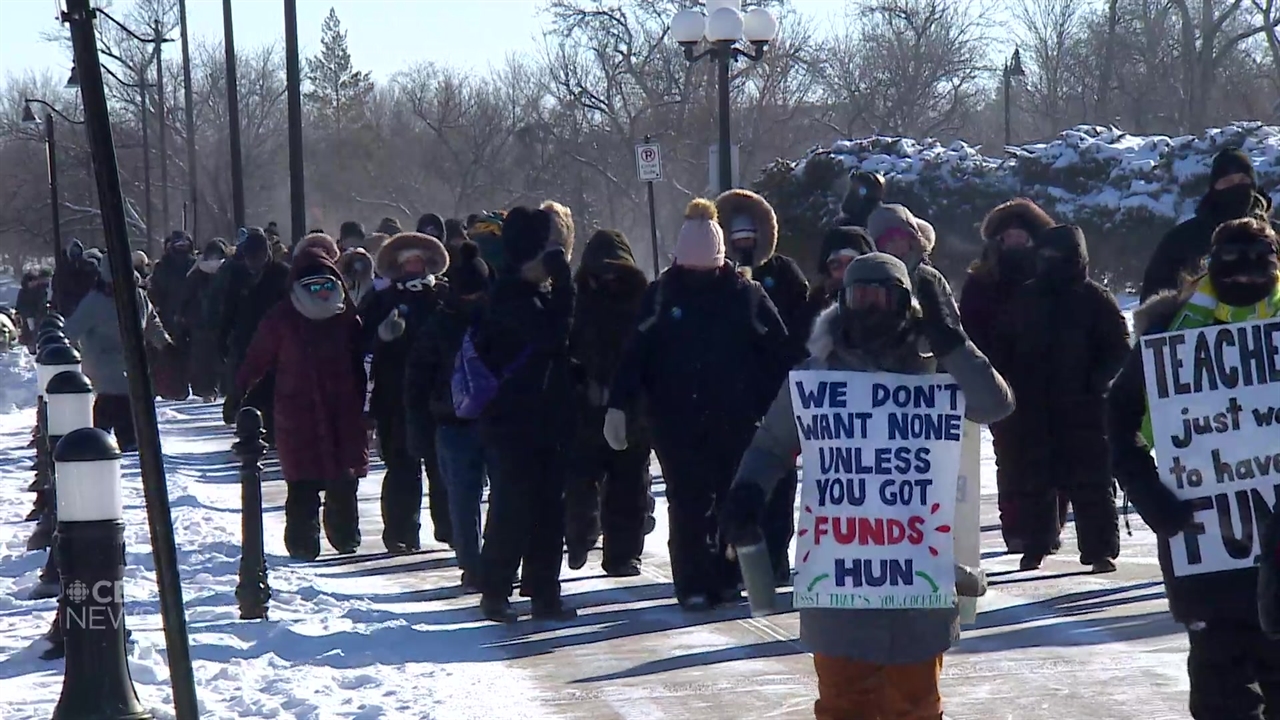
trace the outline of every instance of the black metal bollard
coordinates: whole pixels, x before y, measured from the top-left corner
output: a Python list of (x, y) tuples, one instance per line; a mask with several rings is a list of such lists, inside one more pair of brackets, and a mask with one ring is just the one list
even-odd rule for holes
[(239, 606), (241, 620), (266, 619), (271, 596), (264, 550), (262, 513), (261, 460), (266, 450), (263, 417), (259, 411), (250, 406), (240, 410), (237, 416), (236, 429), (237, 441), (231, 448), (241, 462), (239, 473), (242, 493), (242, 552), (239, 568), (239, 581), (235, 593)]
[(61, 696), (53, 714), (53, 720), (152, 720), (152, 715), (141, 706), (128, 669), (123, 603), (124, 553), (124, 530), (119, 448), (109, 434), (94, 427), (71, 431), (58, 444), (53, 455), (58, 469), (59, 520), (56, 547), (62, 572), (62, 598), (59, 604), (59, 623), (65, 643), (66, 663)]
[[(37, 525), (27, 544), (27, 549), (31, 551), (50, 548), (57, 522), (56, 515), (56, 501), (50, 501), (49, 495), (56, 496), (50, 461), (52, 446), (49, 441), (47, 398), (46, 386), (55, 375), (65, 371), (79, 372), (81, 368), (81, 355), (66, 343), (62, 344), (47, 344), (37, 355), (37, 379), (39, 391), (38, 412), (43, 440), (37, 445), (37, 464), (44, 466), (37, 469), (37, 480), (41, 480), (40, 471), (44, 470), (42, 486), (46, 493), (44, 508)], [(40, 463), (39, 444), (45, 445), (44, 462)]]
[[(63, 436), (79, 429), (92, 427), (93, 388), (89, 379), (77, 370), (58, 372), (44, 386), (45, 427), (48, 437), (48, 475), (54, 486), (50, 487), (54, 498), (53, 509), (49, 514), (56, 526), (56, 467), (51, 461), (52, 451)], [(49, 552), (45, 566), (40, 573), (39, 582), (30, 595), (31, 600), (58, 597), (61, 584), (56, 552)]]

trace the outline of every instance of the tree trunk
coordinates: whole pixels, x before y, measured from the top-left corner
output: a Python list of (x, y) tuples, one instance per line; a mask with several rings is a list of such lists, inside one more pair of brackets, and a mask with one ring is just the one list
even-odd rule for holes
[(1116, 39), (1119, 22), (1119, 0), (1109, 0), (1108, 9), (1106, 36), (1099, 81), (1095, 112), (1101, 123), (1106, 124), (1112, 124), (1115, 120), (1111, 107), (1111, 87), (1114, 81), (1116, 56)]

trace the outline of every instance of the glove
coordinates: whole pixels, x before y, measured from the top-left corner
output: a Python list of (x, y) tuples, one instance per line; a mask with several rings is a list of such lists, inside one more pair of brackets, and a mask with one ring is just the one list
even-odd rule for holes
[(243, 394), (233, 390), (227, 394), (224, 400), (222, 412), (224, 423), (228, 425), (235, 425), (239, 409), (241, 408), (243, 398)]
[(957, 305), (949, 287), (940, 275), (933, 276), (917, 274), (915, 281), (916, 298), (922, 310), (922, 329), (934, 356), (938, 358), (944, 357), (965, 344), (968, 339), (962, 328)]
[(544, 269), (553, 282), (571, 282), (571, 272), (564, 249), (557, 246), (545, 251), (541, 257)]
[(404, 332), (406, 328), (406, 322), (401, 316), (399, 308), (393, 310), (380, 324), (377, 331), (379, 339), (385, 342), (390, 342), (400, 337)]
[(718, 519), (723, 539), (729, 546), (750, 545), (760, 537), (760, 525), (765, 509), (767, 499), (763, 490), (759, 485), (751, 482), (737, 482), (731, 486), (721, 506)]
[(624, 412), (616, 408), (609, 408), (605, 414), (603, 431), (606, 442), (615, 451), (625, 450), (628, 446), (627, 440), (626, 417)]

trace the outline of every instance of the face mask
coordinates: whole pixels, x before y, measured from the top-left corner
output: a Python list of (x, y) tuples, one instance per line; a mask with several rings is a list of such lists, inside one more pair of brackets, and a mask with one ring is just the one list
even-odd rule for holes
[(907, 320), (906, 310), (910, 301), (910, 293), (899, 286), (856, 285), (843, 290), (841, 321), (844, 335), (850, 346), (865, 349), (872, 349), (896, 342), (899, 338)]
[(1002, 248), (997, 257), (997, 265), (1001, 278), (1013, 283), (1021, 283), (1031, 278), (1036, 273), (1036, 255), (1034, 249), (1030, 247)]
[(1065, 285), (1073, 283), (1080, 275), (1080, 268), (1073, 258), (1066, 257), (1059, 253), (1040, 252), (1035, 257), (1036, 274), (1039, 279), (1052, 285)]
[(1280, 269), (1274, 247), (1265, 241), (1244, 245), (1232, 243), (1215, 247), (1209, 257), (1208, 274), (1219, 300), (1232, 307), (1244, 307), (1263, 301), (1273, 293), (1277, 284), (1277, 273)]
[(1219, 217), (1228, 218), (1240, 218), (1245, 216), (1249, 211), (1252, 205), (1254, 196), (1254, 187), (1247, 183), (1243, 183), (1219, 190), (1212, 190), (1210, 194), (1212, 205)]
[(210, 274), (214, 273), (219, 269), (223, 262), (223, 259), (219, 258), (212, 258), (198, 261), (197, 265), (201, 271)]

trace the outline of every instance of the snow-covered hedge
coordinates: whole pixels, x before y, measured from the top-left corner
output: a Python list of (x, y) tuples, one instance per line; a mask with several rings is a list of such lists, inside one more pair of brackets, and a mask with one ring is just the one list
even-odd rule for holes
[(815, 269), (822, 231), (838, 213), (851, 170), (863, 169), (882, 173), (888, 180), (887, 200), (905, 204), (935, 225), (939, 238), (935, 261), (954, 278), (979, 252), (981, 244), (977, 229), (985, 213), (995, 205), (1019, 194), (1032, 198), (1061, 222), (1080, 225), (1088, 235), (1094, 276), (1118, 286), (1139, 281), (1145, 264), (1163, 232), (1191, 214), (1205, 189), (1211, 160), (1222, 147), (1240, 147), (1253, 158), (1261, 186), (1270, 190), (1280, 181), (1280, 127), (1251, 123), (1238, 123), (1208, 130), (1198, 136), (1172, 137), (1131, 135), (1115, 128), (1081, 126), (1062, 132), (1054, 141), (1006, 148), (1004, 158), (982, 155), (981, 148), (957, 141), (946, 147), (934, 141), (878, 136), (840, 142), (827, 149), (815, 149), (798, 161), (779, 160), (765, 169), (755, 188), (772, 202), (780, 219), (780, 251), (796, 257), (807, 272)]

